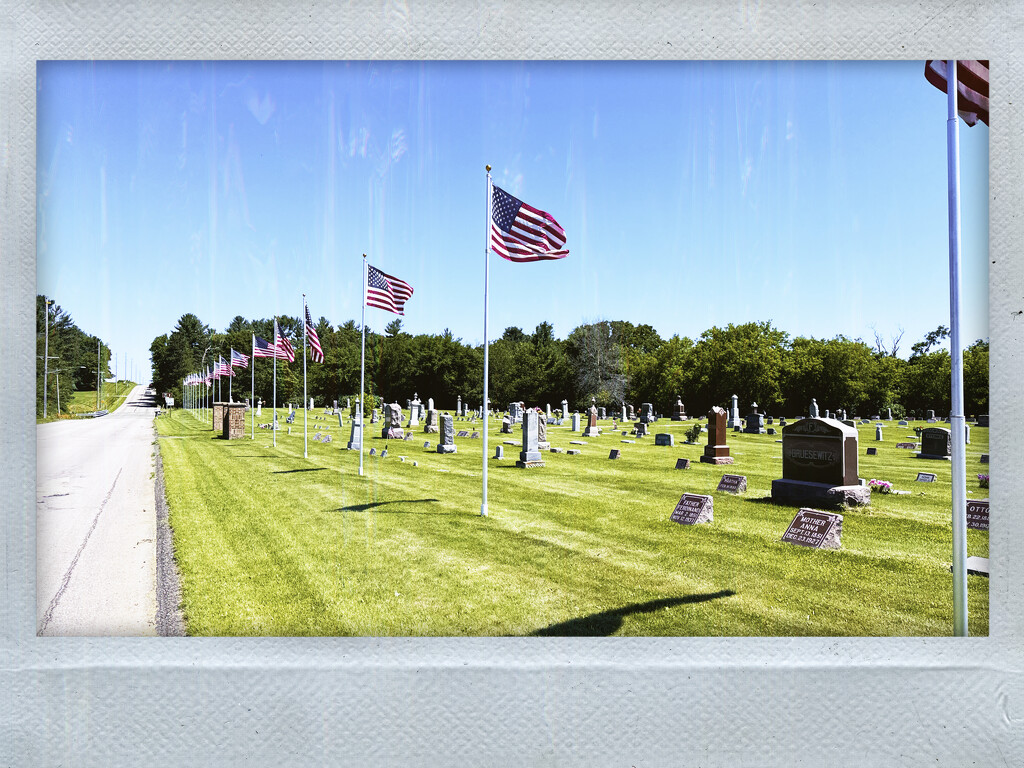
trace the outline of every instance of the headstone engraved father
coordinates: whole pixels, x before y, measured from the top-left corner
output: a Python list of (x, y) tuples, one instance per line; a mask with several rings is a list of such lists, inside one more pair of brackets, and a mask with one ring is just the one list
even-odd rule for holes
[(687, 493), (682, 496), (671, 515), (670, 520), (683, 525), (691, 525), (713, 522), (713, 497), (706, 495), (691, 494)]
[(870, 488), (859, 483), (858, 468), (857, 430), (836, 420), (808, 417), (782, 428), (783, 478), (772, 481), (772, 502), (780, 504), (802, 504), (806, 503), (862, 506), (870, 503)]

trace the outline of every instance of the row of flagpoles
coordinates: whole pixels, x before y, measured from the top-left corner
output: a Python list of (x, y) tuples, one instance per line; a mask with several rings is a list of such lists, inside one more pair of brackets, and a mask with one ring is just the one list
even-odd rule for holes
[[(953, 449), (952, 486), (954, 635), (967, 635), (966, 524), (966, 478), (963, 400), (962, 347), (959, 336), (960, 294), (960, 227), (958, 114), (972, 127), (979, 119), (988, 125), (988, 61), (927, 61), (924, 69), (927, 80), (948, 95), (947, 129), (949, 190), (949, 242), (952, 414)], [(489, 343), (488, 332), (489, 255), (493, 251), (509, 261), (518, 262), (559, 259), (568, 255), (564, 230), (550, 214), (530, 206), (493, 184), (488, 164), (487, 181), (483, 339), (484, 354), (482, 428), (482, 489), (481, 516), (487, 516)], [(365, 352), (365, 310), (368, 305), (404, 316), (404, 304), (414, 291), (408, 283), (369, 266), (363, 253), (363, 289), (360, 390), (358, 405), (358, 427), (360, 431), (359, 476), (363, 475), (362, 429), (364, 422)], [(273, 344), (253, 335), (252, 357), (274, 357), (274, 404), (276, 410), (276, 359), (295, 360), (291, 345), (280, 332), (275, 319)], [(307, 405), (305, 352), (308, 339), (313, 360), (322, 363), (324, 355), (303, 295), (305, 325), (303, 337), (303, 405)], [(221, 358), (212, 371), (190, 376), (185, 383), (204, 383), (209, 387), (213, 378), (223, 375), (232, 376), (231, 368), (248, 365), (248, 358), (232, 350), (230, 364)], [(304, 456), (308, 456), (306, 438), (306, 423), (304, 417)], [(956, 77), (947, 77), (948, 72), (956, 72)]]

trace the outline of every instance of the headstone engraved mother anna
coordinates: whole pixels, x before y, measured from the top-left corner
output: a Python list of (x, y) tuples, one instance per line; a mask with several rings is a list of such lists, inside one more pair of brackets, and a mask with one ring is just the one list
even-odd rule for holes
[(870, 488), (861, 484), (858, 475), (857, 430), (837, 420), (810, 417), (802, 419), (782, 428), (783, 478), (772, 481), (772, 502), (782, 504), (824, 503), (831, 506), (844, 504), (862, 506), (870, 503)]
[(840, 549), (841, 543), (842, 523), (843, 519), (842, 515), (809, 509), (800, 509), (782, 537), (781, 541), (802, 546), (823, 549)]

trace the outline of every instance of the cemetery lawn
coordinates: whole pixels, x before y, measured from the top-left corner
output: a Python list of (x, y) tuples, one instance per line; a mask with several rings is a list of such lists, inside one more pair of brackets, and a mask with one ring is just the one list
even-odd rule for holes
[[(268, 429), (246, 438), (226, 441), (188, 412), (177, 409), (155, 420), (188, 635), (213, 636), (492, 636), (515, 635), (744, 636), (935, 636), (952, 634), (950, 463), (918, 459), (895, 443), (912, 440), (913, 428), (886, 422), (884, 443), (874, 441), (875, 424), (859, 426), (859, 476), (887, 480), (911, 495), (873, 495), (871, 507), (844, 510), (841, 550), (815, 550), (779, 542), (797, 509), (770, 504), (771, 481), (781, 476), (781, 436), (728, 433), (734, 466), (699, 464), (704, 445), (685, 445), (683, 432), (695, 422), (657, 421), (645, 439), (610, 431), (604, 421), (601, 437), (584, 438), (565, 427), (548, 426), (548, 439), (554, 447), (582, 449), (580, 456), (543, 452), (544, 468), (517, 469), (518, 447), (504, 444), (505, 460), (489, 459), (489, 517), (481, 517), (481, 439), (457, 438), (458, 454), (436, 454), (437, 435), (416, 431), (411, 442), (381, 440), (380, 424), (366, 425), (363, 478), (358, 476), (359, 453), (344, 450), (350, 431), (319, 411), (309, 412), (309, 459), (303, 458), (302, 413), (287, 435), (282, 408), (276, 449)], [(973, 427), (967, 451), (968, 499), (988, 498), (975, 475), (987, 474), (988, 428)], [(685, 527), (668, 520), (683, 492), (713, 495), (714, 521)], [(988, 579), (968, 575), (970, 635), (988, 635)], [(715, 491), (722, 474), (745, 474), (749, 490), (737, 496)], [(968, 530), (968, 555), (988, 557), (988, 532)], [(490, 449), (522, 434), (499, 435), (500, 419), (490, 419)], [(673, 433), (676, 447), (656, 447), (653, 434)], [(935, 483), (914, 482), (919, 470), (938, 475)], [(455, 420), (455, 429), (473, 431), (482, 425)], [(368, 449), (388, 446), (387, 458), (371, 457)], [(332, 444), (312, 440), (327, 425)], [(691, 458), (690, 470), (673, 469), (679, 457)], [(611, 448), (622, 449), (620, 460), (607, 459)], [(257, 423), (271, 420), (268, 408)]]

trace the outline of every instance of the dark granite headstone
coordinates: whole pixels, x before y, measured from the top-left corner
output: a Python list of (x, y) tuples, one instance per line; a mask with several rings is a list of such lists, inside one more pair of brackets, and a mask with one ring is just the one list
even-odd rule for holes
[(496, 446), (495, 454), (494, 459), (504, 459), (503, 448), (501, 444)]
[(939, 427), (930, 427), (922, 430), (921, 435), (921, 449), (917, 458), (937, 460), (949, 460), (951, 453), (951, 430)]
[(839, 549), (841, 542), (842, 523), (843, 517), (841, 515), (809, 509), (800, 509), (782, 537), (781, 541), (797, 545), (815, 548), (828, 549)]
[(989, 530), (989, 500), (967, 500), (966, 505), (967, 527), (979, 530)]
[(978, 427), (989, 427), (989, 415), (978, 415), (976, 425)]
[(670, 516), (671, 521), (685, 525), (694, 525), (713, 521), (713, 497), (706, 495), (691, 494), (687, 493), (683, 495)]
[(608, 459), (616, 459), (620, 458), (620, 450), (618, 449), (612, 449), (610, 452)]
[(700, 459), (702, 463), (721, 464), (731, 464), (735, 461), (729, 454), (729, 449), (726, 442), (726, 426), (728, 417), (725, 410), (715, 405), (708, 414), (708, 442)]
[(988, 464), (989, 462), (989, 454), (982, 454), (980, 458), (980, 463)]
[(674, 469), (690, 469), (690, 460), (687, 458), (678, 458)]
[(858, 477), (857, 430), (837, 420), (807, 417), (782, 428), (783, 478), (772, 481), (772, 498), (775, 503), (824, 503), (830, 506), (846, 504), (865, 505), (870, 503), (870, 488), (861, 485)]
[(655, 446), (674, 446), (674, 438), (672, 434), (668, 433), (660, 433), (655, 435)]
[(733, 475), (727, 474), (722, 476), (721, 480), (716, 489), (718, 491), (727, 492), (735, 494), (747, 491), (747, 480), (745, 476)]
[(875, 448), (867, 448), (866, 455), (877, 455), (877, 449)]

